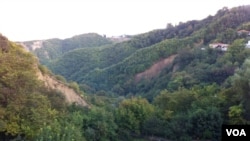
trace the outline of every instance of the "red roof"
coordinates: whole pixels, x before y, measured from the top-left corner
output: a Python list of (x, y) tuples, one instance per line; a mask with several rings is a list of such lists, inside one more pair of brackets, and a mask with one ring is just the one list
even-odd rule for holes
[(237, 32), (244, 33), (249, 33), (250, 31), (246, 30), (240, 30)]

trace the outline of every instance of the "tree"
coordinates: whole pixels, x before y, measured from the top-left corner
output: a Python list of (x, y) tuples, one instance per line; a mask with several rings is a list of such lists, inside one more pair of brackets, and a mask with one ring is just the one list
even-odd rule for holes
[(246, 121), (243, 116), (244, 110), (242, 106), (242, 104), (238, 105), (237, 105), (229, 107), (228, 118), (229, 116), (229, 124), (245, 124), (246, 122)]
[(141, 98), (132, 98), (122, 101), (119, 106), (119, 107), (116, 112), (116, 122), (119, 128), (120, 133), (124, 135), (124, 134), (131, 135), (136, 134), (134, 135), (139, 135), (143, 130), (143, 126), (146, 120), (151, 116), (154, 111), (154, 107), (145, 99)]
[(171, 23), (167, 23), (166, 29), (173, 29), (174, 27)]
[(237, 37), (237, 32), (231, 28), (229, 28), (224, 31), (226, 32), (223, 32), (217, 35), (217, 38), (219, 39), (219, 43), (220, 42), (231, 44)]
[(245, 51), (245, 44), (243, 39), (235, 39), (237, 40), (233, 40), (235, 41), (230, 45), (226, 54), (227, 57), (228, 55), (228, 59), (231, 60), (232, 63), (236, 63), (237, 62), (241, 64), (242, 62), (243, 64), (243, 62), (246, 57), (246, 55), (244, 51)]
[[(44, 126), (39, 130), (38, 135), (33, 138), (33, 140), (38, 141), (86, 141), (86, 140), (83, 136), (82, 131), (81, 133), (81, 128), (70, 121), (72, 119), (67, 119), (67, 116), (56, 119), (54, 119), (52, 124), (44, 124)], [(69, 116), (72, 117), (74, 116)]]
[(190, 110), (193, 111), (189, 113), (189, 119), (192, 126), (192, 127), (189, 131), (190, 136), (191, 136), (195, 139), (211, 139), (218, 140), (220, 135), (222, 122), (222, 118), (218, 108), (214, 107), (209, 107), (205, 109), (197, 108), (199, 109), (194, 109), (194, 111)]
[(154, 101), (155, 105), (164, 111), (166, 111), (169, 113), (168, 111), (171, 111), (175, 113), (182, 112), (187, 112), (190, 107), (191, 109), (191, 105), (192, 103), (195, 99), (194, 95), (193, 95), (192, 91), (189, 90), (184, 88), (180, 88), (179, 90), (172, 92), (172, 93), (166, 90), (161, 91), (160, 95), (157, 96)]
[(25, 138), (30, 139), (31, 139), (35, 136), (36, 136), (40, 128), (42, 128), (44, 124), (50, 124), (52, 121), (57, 115), (57, 111), (54, 110), (50, 108), (50, 103), (46, 97), (40, 94), (37, 94), (33, 93), (35, 94), (25, 95), (20, 95), (14, 100), (10, 102), (6, 108), (5, 118), (6, 122), (6, 128), (5, 130), (6, 134), (9, 134), (13, 136), (20, 134), (21, 135), (25, 135)]
[(116, 134), (117, 126), (114, 121), (114, 118), (112, 113), (104, 110), (104, 109), (96, 107), (92, 107), (88, 113), (86, 114), (88, 115), (83, 116), (83, 133), (87, 140), (98, 141), (109, 140), (111, 141), (116, 139)]
[(250, 92), (249, 94), (250, 88), (250, 77), (249, 79), (250, 73), (250, 69), (249, 71), (250, 65), (250, 60), (246, 59), (242, 66), (236, 70), (234, 75), (228, 78), (227, 83), (227, 88), (222, 91), (221, 92), (219, 96), (222, 98), (223, 102), (223, 108), (222, 108), (226, 122), (227, 123), (241, 124), (244, 123), (250, 123), (250, 100), (249, 102), (250, 96)]

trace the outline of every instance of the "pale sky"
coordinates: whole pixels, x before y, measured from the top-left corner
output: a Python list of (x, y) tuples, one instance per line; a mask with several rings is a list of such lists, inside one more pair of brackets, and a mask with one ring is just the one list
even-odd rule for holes
[(9, 40), (16, 41), (38, 40), (41, 39), (58, 38), (62, 39), (71, 37), (80, 34), (94, 32), (101, 35), (105, 34), (108, 36), (113, 36), (126, 34), (131, 35), (147, 32), (156, 29), (165, 28), (167, 23), (172, 23), (173, 25), (191, 20), (200, 20), (205, 18), (209, 15), (214, 15), (217, 11), (225, 6), (229, 8), (250, 4), (250, 0), (0, 0), (0, 33), (9, 38)]

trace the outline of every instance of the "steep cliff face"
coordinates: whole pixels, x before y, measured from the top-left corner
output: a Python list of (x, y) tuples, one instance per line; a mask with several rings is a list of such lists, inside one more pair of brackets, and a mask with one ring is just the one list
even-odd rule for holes
[(35, 50), (43, 47), (43, 40), (35, 40), (37, 41), (23, 42), (15, 42), (18, 44), (22, 46), (28, 51), (34, 51)]
[(58, 80), (52, 76), (51, 76), (47, 74), (42, 74), (40, 70), (38, 70), (37, 75), (39, 80), (41, 80), (48, 89), (51, 89), (56, 90), (60, 92), (64, 95), (66, 102), (70, 104), (74, 104), (72, 103), (82, 106), (88, 106), (87, 102), (84, 100), (82, 96), (81, 96), (77, 93), (71, 88), (62, 82)]
[[(38, 79), (41, 80), (48, 89), (52, 89), (58, 91), (63, 94), (67, 103), (72, 104), (74, 103), (81, 106), (88, 106), (88, 105), (82, 96), (81, 96), (77, 93), (71, 88), (64, 83), (58, 80), (51, 75), (47, 74), (43, 74), (38, 68), (38, 60), (37, 62), (35, 65), (35, 66), (37, 73)], [(35, 50), (43, 47), (43, 41), (41, 40), (36, 40), (38, 41), (34, 41), (26, 43), (18, 42), (17, 44), (23, 47), (25, 51), (33, 51)], [(7, 51), (8, 49), (8, 39), (3, 36), (0, 36), (0, 49), (3, 51)]]
[[(54, 78), (55, 76), (47, 70), (42, 70), (43, 66), (39, 65), (39, 62), (37, 58), (29, 52), (25, 51), (23, 46), (18, 45), (15, 43), (10, 41), (5, 37), (0, 34), (0, 141), (4, 140), (37, 140), (44, 139), (43, 129), (46, 129), (46, 134), (48, 130), (47, 126), (51, 129), (59, 129), (56, 133), (56, 137), (61, 136), (61, 129), (67, 128), (74, 131), (78, 130), (74, 124), (65, 120), (71, 119), (71, 113), (68, 109), (68, 105), (74, 104), (78, 105), (82, 108), (88, 106), (83, 97), (74, 91), (75, 88), (79, 92), (76, 85), (64, 83)], [(56, 122), (60, 120), (64, 122)], [(65, 114), (59, 114), (63, 112)], [(77, 130), (73, 130), (74, 127)]]

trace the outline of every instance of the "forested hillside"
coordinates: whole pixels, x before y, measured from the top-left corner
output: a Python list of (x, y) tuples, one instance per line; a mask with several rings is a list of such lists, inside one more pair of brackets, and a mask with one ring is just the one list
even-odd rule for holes
[[(79, 127), (71, 121), (65, 121), (69, 118), (71, 118), (70, 114), (74, 114), (67, 110), (72, 104), (74, 104), (82, 107), (87, 106), (86, 102), (83, 98), (83, 92), (81, 96), (77, 83), (66, 83), (66, 81), (61, 81), (42, 65), (39, 65), (38, 60), (30, 53), (24, 50), (24, 48), (10, 41), (4, 36), (0, 35), (0, 141), (9, 141), (15, 138), (18, 140), (43, 140), (42, 138), (46, 137), (51, 128), (53, 129), (58, 128), (53, 133), (58, 135), (58, 140), (64, 140), (65, 136), (70, 136), (71, 139), (85, 139), (80, 134), (76, 135)], [(73, 98), (77, 96), (77, 100)], [(75, 132), (73, 134), (69, 132)]]
[(18, 43), (24, 46), (24, 47), (35, 54), (39, 59), (41, 63), (46, 64), (50, 61), (56, 59), (61, 56), (65, 53), (72, 50), (79, 48), (95, 47), (104, 45), (113, 43), (108, 39), (95, 33), (87, 33), (89, 34), (84, 34), (75, 36), (71, 38), (68, 38), (63, 40), (59, 39), (54, 39), (42, 40), (34, 41), (20, 42)]
[[(66, 79), (76, 81), (81, 84), (86, 84), (97, 91), (104, 90), (120, 95), (148, 95), (151, 100), (161, 89), (176, 90), (181, 86), (189, 87), (195, 84), (210, 84), (214, 82), (221, 85), (228, 76), (233, 74), (235, 68), (241, 65), (246, 55), (241, 58), (229, 58), (230, 51), (226, 52), (215, 50), (211, 50), (208, 46), (212, 43), (220, 42), (231, 46), (236, 42), (242, 44), (247, 43), (248, 38), (244, 35), (238, 35), (237, 30), (249, 30), (250, 12), (248, 5), (230, 9), (224, 8), (218, 11), (216, 15), (208, 17), (199, 21), (189, 21), (185, 23), (181, 23), (176, 26), (169, 24), (166, 29), (161, 29), (134, 36), (131, 40), (125, 42), (107, 45), (102, 47), (84, 48), (70, 51), (66, 53), (58, 59), (49, 63), (48, 66), (52, 71), (65, 77)], [(162, 60), (166, 59), (172, 55), (177, 55), (173, 61), (161, 68), (156, 75), (152, 73), (150, 79), (145, 75), (141, 77), (139, 82), (137, 78), (139, 74), (145, 71)], [(226, 62), (235, 59), (230, 65)], [(188, 81), (175, 83), (177, 80), (182, 81)], [(192, 63), (192, 68), (189, 67)], [(217, 74), (224, 74), (222, 76)]]
[[(138, 35), (132, 36), (130, 40), (121, 42), (100, 42), (93, 39), (93, 46), (74, 43), (64, 52), (55, 53), (56, 58), (48, 58), (43, 62), (43, 58), (38, 56), (41, 62), (47, 65), (48, 69), (40, 64), (40, 72), (53, 75), (49, 70), (56, 74), (54, 78), (68, 85), (79, 93), (85, 93), (84, 97), (89, 104), (88, 108), (76, 104), (68, 105), (58, 91), (48, 89), (39, 83), (34, 74), (35, 57), (22, 50), (18, 46), (4, 38), (0, 44), (2, 50), (0, 57), (0, 141), (8, 141), (12, 139), (30, 141), (67, 141), (71, 140), (80, 141), (151, 141), (155, 140), (172, 141), (197, 141), (206, 140), (217, 141), (221, 140), (221, 124), (250, 124), (250, 44), (250, 6), (241, 6), (230, 9), (226, 8), (220, 9), (217, 14), (198, 21), (190, 21), (174, 26), (168, 23), (166, 29), (160, 29)], [(57, 50), (57, 44), (51, 44), (51, 48)], [(52, 85), (61, 85), (56, 82)]]

